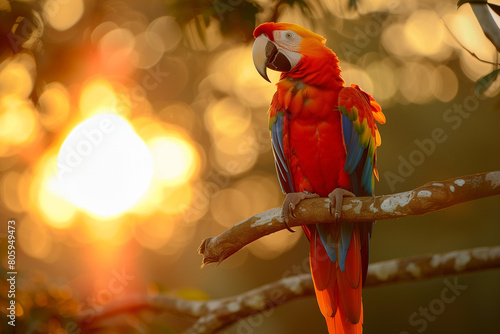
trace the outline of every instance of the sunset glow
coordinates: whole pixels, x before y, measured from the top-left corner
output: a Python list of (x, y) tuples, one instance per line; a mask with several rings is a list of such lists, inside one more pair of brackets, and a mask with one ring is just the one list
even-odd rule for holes
[(151, 181), (153, 166), (151, 154), (142, 139), (136, 135), (129, 123), (121, 117), (111, 114), (100, 114), (81, 123), (72, 130), (62, 145), (58, 157), (58, 188), (60, 194), (77, 206), (99, 216), (108, 217), (120, 214), (132, 207), (143, 195), (148, 188)]

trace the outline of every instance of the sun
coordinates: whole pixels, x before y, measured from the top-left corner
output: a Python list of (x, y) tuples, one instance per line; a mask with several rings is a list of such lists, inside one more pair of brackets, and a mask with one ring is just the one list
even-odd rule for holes
[(57, 163), (58, 175), (56, 184), (58, 193), (78, 207), (100, 217), (112, 217), (123, 213), (134, 206), (138, 202), (148, 189), (153, 175), (153, 160), (150, 150), (144, 142), (134, 131), (131, 125), (123, 118), (114, 114), (99, 114), (84, 121), (74, 128), (65, 139), (59, 151)]

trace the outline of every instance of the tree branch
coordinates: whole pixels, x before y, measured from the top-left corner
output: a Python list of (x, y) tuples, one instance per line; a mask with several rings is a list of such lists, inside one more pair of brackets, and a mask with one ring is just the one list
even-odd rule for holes
[[(414, 215), (421, 215), (446, 208), (461, 203), (481, 198), (500, 194), (500, 171), (471, 175), (438, 182), (430, 182), (413, 190), (401, 193), (371, 197), (344, 198), (342, 209), (342, 222), (363, 222), (377, 220), (391, 219)], [(217, 237), (210, 237), (204, 240), (198, 250), (203, 257), (202, 266), (215, 262), (220, 262), (232, 255), (246, 245), (264, 236), (284, 229), (283, 219), (279, 216), (281, 208), (274, 208), (241, 221)], [(290, 219), (290, 227), (318, 223), (334, 223), (334, 218), (329, 211), (329, 198), (315, 198), (302, 201), (294, 210), (296, 217)]]
[[(263, 313), (269, 317), (270, 313), (265, 312), (280, 305), (298, 298), (314, 295), (314, 287), (309, 272), (295, 276), (285, 277), (280, 280), (232, 297), (221, 299), (205, 301), (193, 301), (167, 295), (146, 296), (142, 295), (125, 298), (103, 307), (91, 320), (82, 317), (78, 320), (80, 328), (87, 329), (97, 325), (101, 321), (119, 314), (147, 309), (166, 312), (176, 315), (193, 319), (195, 323), (183, 334), (207, 334), (215, 332), (255, 313)], [(441, 276), (477, 271), (500, 267), (500, 246), (469, 249), (439, 254), (434, 254), (391, 260), (369, 265), (365, 288), (434, 278)]]
[(132, 313), (145, 310), (160, 311), (168, 312), (170, 314), (186, 318), (197, 319), (207, 313), (207, 302), (203, 301), (189, 300), (165, 294), (153, 295), (141, 294), (139, 295), (132, 295), (121, 298), (96, 310), (95, 313), (84, 312), (85, 315), (78, 316), (76, 321), (79, 325), (79, 328), (83, 330), (94, 328), (100, 323), (105, 320), (124, 313)]
[(496, 268), (500, 268), (500, 246), (483, 247), (437, 254), (430, 254), (419, 256), (384, 261), (369, 265), (365, 286), (370, 287), (421, 280), (429, 279), (437, 277)]

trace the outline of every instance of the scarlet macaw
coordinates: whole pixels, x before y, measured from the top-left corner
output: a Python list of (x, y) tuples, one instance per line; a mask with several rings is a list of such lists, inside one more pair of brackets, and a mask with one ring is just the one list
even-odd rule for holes
[(379, 177), (376, 168), (376, 148), (382, 143), (375, 121), (385, 124), (385, 117), (379, 104), (356, 85), (344, 86), (338, 59), (333, 51), (325, 46), (325, 38), (298, 25), (285, 23), (264, 23), (254, 30), (253, 60), (257, 70), (269, 82), (266, 68), (282, 72), (269, 111), (269, 124), (276, 169), (282, 190), (287, 194), (282, 209), (282, 215), (288, 228), (289, 215), (302, 199), (320, 196), (330, 198), (330, 211), (337, 219), (337, 223), (304, 225), (303, 229), (310, 242), (310, 265), (318, 303), (322, 313), (326, 319), (329, 333), (361, 333), (363, 317), (361, 291), (367, 272), (370, 240), (373, 223), (339, 223), (343, 196), (373, 196), (374, 179)]

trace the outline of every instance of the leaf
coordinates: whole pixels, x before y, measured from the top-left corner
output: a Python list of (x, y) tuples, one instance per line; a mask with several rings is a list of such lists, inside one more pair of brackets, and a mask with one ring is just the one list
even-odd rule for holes
[(459, 0), (457, 4), (457, 9), (462, 5), (466, 3), (480, 3), (487, 4), (487, 0)]
[(459, 2), (458, 0), (457, 8), (466, 3), (472, 3), (487, 4), (496, 14), (500, 16), (500, 5), (489, 3), (488, 4), (487, 0), (460, 0)]
[(500, 6), (495, 4), (488, 3), (488, 5), (496, 14), (500, 16)]
[(202, 291), (194, 289), (186, 288), (184, 289), (176, 290), (175, 295), (181, 298), (189, 300), (208, 300), (209, 296), (205, 293)]
[(492, 84), (497, 78), (498, 74), (500, 71), (500, 69), (496, 69), (487, 75), (483, 77), (476, 82), (475, 89), (475, 93), (476, 97), (480, 97)]

